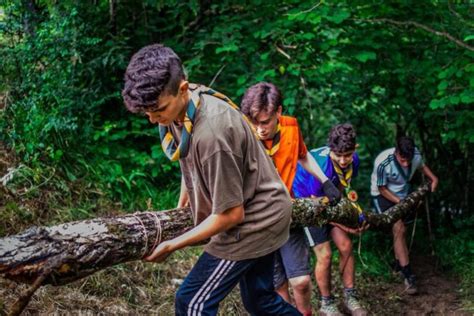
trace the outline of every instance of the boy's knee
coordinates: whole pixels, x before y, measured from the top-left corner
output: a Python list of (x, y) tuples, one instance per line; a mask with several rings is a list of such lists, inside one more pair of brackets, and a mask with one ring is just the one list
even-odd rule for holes
[(290, 283), (294, 291), (298, 291), (300, 293), (305, 293), (309, 291), (310, 291), (311, 285), (311, 279), (309, 275), (308, 275), (297, 277), (290, 279)]
[(342, 243), (338, 249), (341, 255), (341, 256), (346, 257), (351, 255), (352, 253), (352, 242), (350, 241), (346, 241)]
[(394, 225), (392, 229), (394, 237), (395, 236), (399, 236), (405, 234), (406, 228), (404, 223), (402, 222), (404, 221), (398, 220)]
[(322, 247), (317, 246), (315, 251), (317, 259), (317, 263), (316, 264), (320, 267), (328, 267), (331, 265), (332, 253), (329, 243), (326, 247), (326, 245), (319, 245)]

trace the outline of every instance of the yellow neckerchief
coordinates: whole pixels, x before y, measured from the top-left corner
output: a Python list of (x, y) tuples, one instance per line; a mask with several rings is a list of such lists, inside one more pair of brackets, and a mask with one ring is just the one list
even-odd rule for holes
[(280, 147), (281, 133), (281, 125), (279, 121), (278, 120), (277, 128), (276, 132), (272, 140), (272, 144), (269, 149), (266, 147), (265, 142), (264, 140), (261, 140), (264, 145), (266, 153), (271, 157), (278, 151)]
[[(178, 145), (169, 127), (161, 125), (159, 127), (162, 147), (167, 157), (172, 161), (176, 161), (187, 156), (188, 153), (196, 114), (200, 106), (201, 96), (203, 94), (211, 95), (222, 100), (240, 112), (240, 108), (227, 97), (221, 93), (220, 93), (202, 85), (190, 84), (189, 87), (189, 91), (191, 91), (191, 96), (187, 106), (185, 117), (183, 123), (184, 127), (181, 136), (181, 141)], [(244, 118), (248, 123), (254, 134), (256, 133), (248, 118), (242, 114)]]
[(333, 166), (338, 176), (340, 182), (344, 188), (350, 188), (350, 182), (352, 177), (353, 171), (352, 162), (346, 170), (345, 172), (341, 169), (337, 163), (331, 159), (333, 163)]
[(357, 202), (358, 198), (357, 192), (350, 187), (350, 183), (352, 178), (353, 170), (353, 163), (350, 164), (348, 168), (346, 168), (346, 173), (341, 169), (337, 163), (330, 158), (332, 162), (334, 168), (338, 176), (339, 180), (344, 189), (346, 196), (352, 204), (354, 208), (356, 208), (359, 214), (359, 224), (366, 220), (364, 216), (363, 211), (361, 207)]

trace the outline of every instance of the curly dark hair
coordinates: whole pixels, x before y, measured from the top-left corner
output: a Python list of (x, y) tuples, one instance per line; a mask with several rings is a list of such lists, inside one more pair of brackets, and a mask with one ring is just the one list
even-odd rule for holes
[(356, 146), (356, 133), (352, 125), (348, 123), (343, 124), (338, 124), (332, 127), (329, 134), (328, 141), (328, 145), (333, 152), (338, 153), (344, 153), (350, 151), (355, 150)]
[(402, 157), (410, 161), (413, 159), (415, 151), (415, 144), (413, 139), (407, 136), (402, 136), (397, 139), (396, 148), (396, 152)]
[(283, 98), (281, 92), (274, 84), (266, 82), (261, 82), (254, 85), (247, 89), (242, 100), (241, 105), (241, 109), (243, 113), (251, 118), (255, 118), (262, 110), (269, 113), (276, 113), (279, 106), (282, 106), (282, 102)]
[(157, 98), (164, 92), (176, 95), (178, 91), (179, 85), (185, 78), (184, 70), (180, 59), (172, 49), (159, 44), (155, 44), (146, 46), (133, 55), (126, 70), (124, 78), (124, 87), (122, 94), (125, 104), (128, 110), (134, 113), (141, 113), (154, 110), (157, 106)]

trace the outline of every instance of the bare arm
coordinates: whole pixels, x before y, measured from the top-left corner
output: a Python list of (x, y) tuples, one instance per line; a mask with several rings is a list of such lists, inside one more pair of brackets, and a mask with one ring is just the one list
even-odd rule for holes
[(438, 185), (438, 177), (434, 175), (434, 174), (427, 165), (423, 165), (423, 166), (421, 169), (422, 173), (431, 181), (431, 192), (434, 192), (436, 189)]
[(189, 202), (189, 195), (185, 185), (184, 178), (183, 176), (181, 179), (180, 197), (179, 195), (179, 198), (177, 208), (180, 208), (188, 206)]
[(218, 214), (213, 214), (208, 217), (202, 222), (191, 230), (176, 238), (160, 243), (150, 256), (147, 257), (143, 260), (147, 261), (160, 262), (166, 259), (171, 253), (184, 247), (192, 245), (209, 238), (221, 232), (226, 231), (242, 222), (245, 215), (243, 206), (242, 204), (228, 209), (222, 213)]
[(379, 186), (378, 188), (381, 195), (390, 201), (397, 204), (399, 203), (401, 199), (392, 192), (385, 186)]
[(322, 183), (326, 182), (328, 179), (317, 163), (312, 155), (308, 153), (305, 158), (301, 158), (298, 160), (305, 170), (306, 170), (315, 177)]

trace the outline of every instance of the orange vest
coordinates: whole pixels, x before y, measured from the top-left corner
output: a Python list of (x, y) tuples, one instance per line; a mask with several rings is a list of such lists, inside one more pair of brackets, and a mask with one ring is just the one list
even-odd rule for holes
[[(296, 172), (298, 159), (305, 158), (308, 152), (302, 136), (302, 134), (297, 122), (296, 118), (287, 116), (281, 116), (279, 121), (281, 126), (280, 137), (280, 146), (277, 152), (272, 157), (279, 174), (291, 195), (293, 196), (291, 188)], [(267, 149), (272, 146), (272, 140), (265, 140), (264, 144)]]

